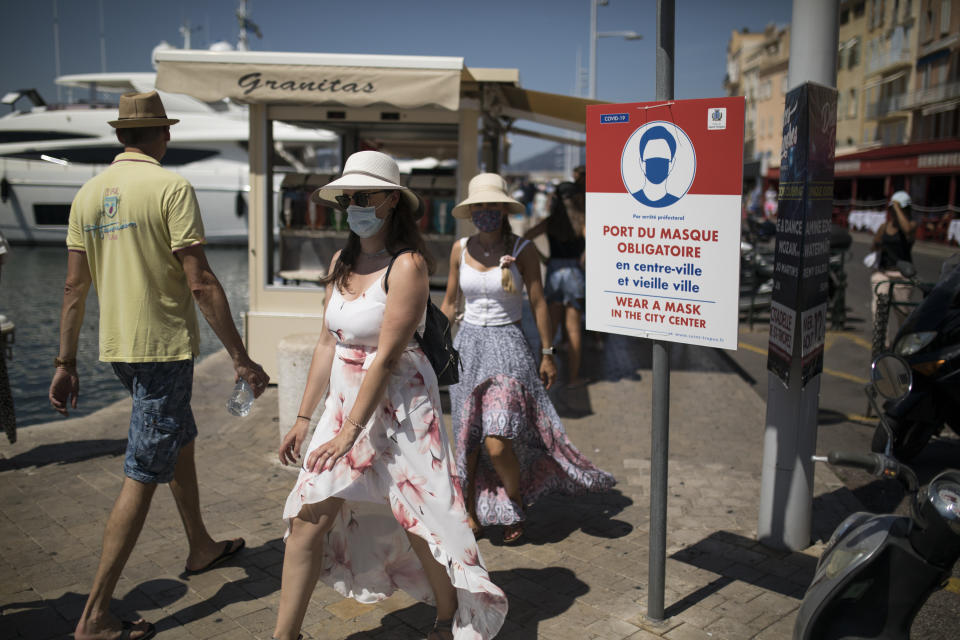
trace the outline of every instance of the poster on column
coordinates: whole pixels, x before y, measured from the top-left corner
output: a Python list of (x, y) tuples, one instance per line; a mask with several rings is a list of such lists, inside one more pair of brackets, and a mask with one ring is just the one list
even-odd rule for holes
[(587, 106), (586, 262), (586, 329), (732, 350), (737, 348), (744, 105), (743, 97)]
[(822, 371), (827, 319), (831, 223), (833, 204), (833, 172), (835, 148), (837, 93), (835, 89), (807, 82), (794, 88), (786, 95), (783, 121), (773, 297), (771, 305), (767, 368), (786, 385), (792, 384), (791, 373), (795, 360), (800, 359), (800, 386), (804, 385)]

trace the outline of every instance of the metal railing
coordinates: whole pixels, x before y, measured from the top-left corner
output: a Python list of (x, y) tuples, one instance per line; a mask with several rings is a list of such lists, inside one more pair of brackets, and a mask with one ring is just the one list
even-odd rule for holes
[(907, 97), (905, 107), (918, 107), (933, 103), (955, 98), (960, 97), (960, 81), (955, 82), (946, 83), (914, 92), (906, 95)]
[[(920, 300), (913, 298), (916, 293), (922, 299), (922, 291), (916, 283), (910, 280), (893, 278), (879, 283), (874, 288), (874, 294), (876, 298), (876, 313), (874, 318), (871, 357), (871, 361), (875, 360), (880, 354), (891, 349), (894, 345), (887, 342), (889, 322), (891, 311), (897, 311), (901, 322), (908, 316), (913, 309), (920, 304)], [(907, 288), (907, 300), (896, 300), (896, 289), (902, 289)]]
[(897, 111), (901, 111), (909, 107), (909, 102), (910, 94), (903, 93), (883, 98), (868, 104), (866, 110), (866, 117), (870, 119), (876, 119), (891, 112)]
[(883, 98), (868, 104), (866, 110), (867, 117), (874, 119), (881, 117), (887, 113), (906, 110), (960, 97), (960, 81), (947, 83), (913, 92), (899, 94)]

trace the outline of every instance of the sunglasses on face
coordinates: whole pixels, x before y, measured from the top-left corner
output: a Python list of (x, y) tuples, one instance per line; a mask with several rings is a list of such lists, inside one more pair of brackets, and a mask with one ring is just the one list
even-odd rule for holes
[(370, 196), (381, 193), (388, 193), (388, 190), (378, 190), (376, 191), (364, 191), (355, 193), (351, 196), (346, 194), (335, 196), (335, 199), (340, 206), (345, 209), (351, 204), (351, 199), (354, 205), (361, 207), (365, 207), (369, 205)]

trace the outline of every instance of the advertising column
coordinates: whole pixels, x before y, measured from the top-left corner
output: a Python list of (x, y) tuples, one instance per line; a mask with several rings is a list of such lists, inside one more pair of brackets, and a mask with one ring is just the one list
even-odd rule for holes
[(744, 97), (587, 106), (586, 281), (586, 327), (590, 330), (730, 349), (737, 347)]
[[(807, 82), (790, 91), (786, 96), (781, 157), (773, 300), (771, 305), (768, 356), (768, 369), (786, 385), (790, 383), (790, 369), (794, 358), (801, 358), (801, 386), (822, 371), (828, 293), (829, 243), (832, 218), (834, 144), (836, 126), (836, 90)], [(794, 341), (799, 332), (799, 342)]]

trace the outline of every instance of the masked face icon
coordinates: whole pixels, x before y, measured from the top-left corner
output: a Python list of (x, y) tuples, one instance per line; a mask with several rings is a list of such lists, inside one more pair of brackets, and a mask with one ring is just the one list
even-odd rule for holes
[(633, 133), (624, 145), (621, 161), (621, 176), (630, 194), (642, 205), (656, 208), (669, 206), (676, 203), (689, 189), (695, 173), (696, 161), (693, 147), (687, 134), (673, 122), (655, 121), (642, 126)]
[(661, 184), (668, 178), (672, 158), (669, 147), (666, 141), (662, 139), (653, 139), (648, 142), (646, 146), (642, 151), (642, 157), (643, 171), (646, 179), (655, 184)]
[(665, 158), (651, 158), (644, 161), (645, 165), (645, 174), (648, 180), (656, 184), (659, 184), (665, 181), (669, 173), (669, 160)]

